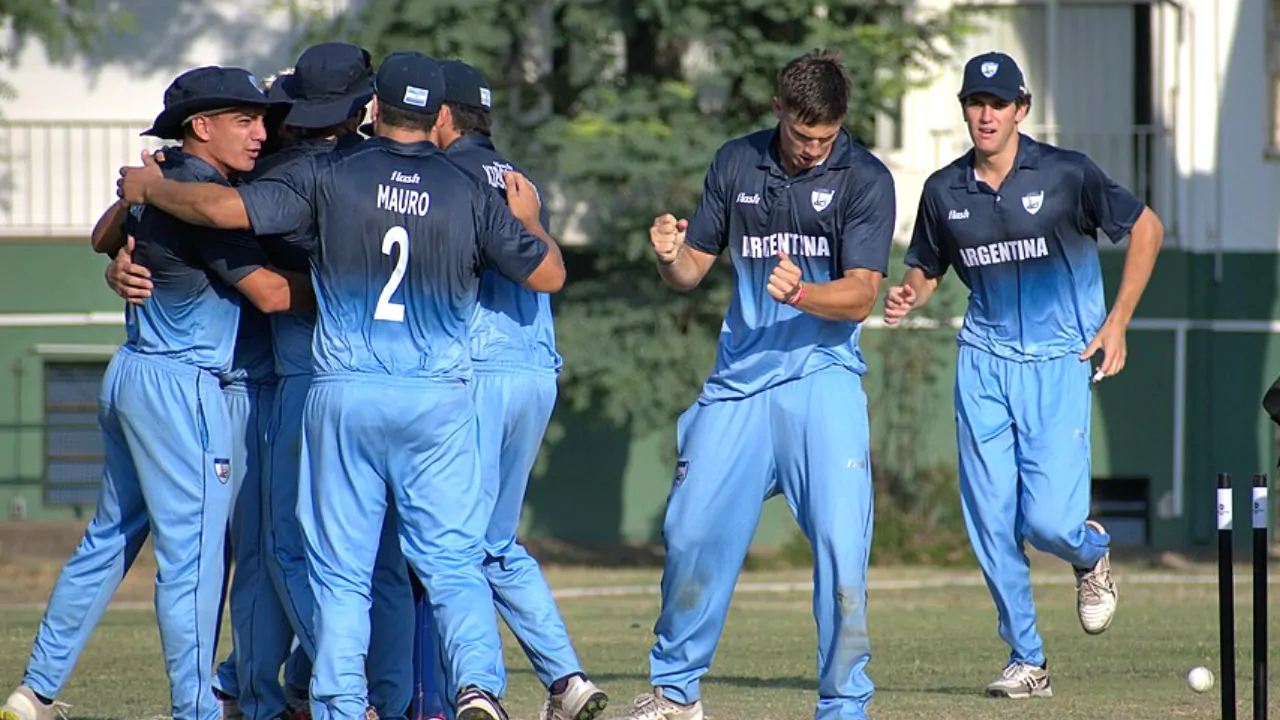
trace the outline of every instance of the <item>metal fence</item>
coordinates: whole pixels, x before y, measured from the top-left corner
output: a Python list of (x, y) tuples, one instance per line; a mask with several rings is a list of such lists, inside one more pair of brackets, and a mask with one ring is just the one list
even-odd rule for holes
[(142, 137), (138, 134), (149, 126), (151, 121), (0, 120), (0, 236), (46, 237), (83, 234), (92, 227), (105, 208), (115, 200), (115, 183), (119, 166), (138, 163), (141, 150), (158, 148), (164, 143), (156, 138)]

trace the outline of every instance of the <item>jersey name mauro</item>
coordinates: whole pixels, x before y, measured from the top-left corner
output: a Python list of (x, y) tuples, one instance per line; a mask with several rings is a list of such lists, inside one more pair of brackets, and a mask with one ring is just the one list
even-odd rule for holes
[(1035, 237), (990, 243), (974, 247), (959, 248), (959, 253), (966, 267), (978, 267), (1043, 258), (1049, 255), (1045, 237)]
[(830, 241), (824, 236), (816, 236), (787, 232), (783, 232), (762, 236), (742, 236), (741, 255), (745, 258), (774, 258), (780, 250), (789, 255), (811, 257), (831, 257)]

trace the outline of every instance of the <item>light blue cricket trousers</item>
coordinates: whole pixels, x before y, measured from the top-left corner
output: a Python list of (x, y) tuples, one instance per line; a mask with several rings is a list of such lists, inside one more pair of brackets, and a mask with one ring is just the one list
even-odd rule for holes
[[(286, 666), (286, 680), (297, 687), (308, 688), (316, 649), (315, 604), (299, 517), (299, 485), (301, 476), (303, 416), (307, 395), (312, 382), (311, 375), (289, 375), (279, 380), (270, 430), (271, 473), (264, 502), (266, 518), (264, 553), (270, 578), (283, 605), (291, 632), (298, 638), (302, 654)], [(399, 545), (394, 508), (389, 508), (382, 530), (373, 578), (371, 620), (372, 636), (366, 663), (369, 702), (382, 720), (394, 720), (405, 716), (412, 696), (412, 648), (413, 602), (408, 570)]]
[(1111, 538), (1086, 526), (1090, 505), (1091, 365), (1072, 355), (1040, 362), (1016, 362), (962, 344), (958, 353), (955, 399), (962, 507), (971, 543), (997, 608), (999, 635), (1012, 649), (1010, 661), (1044, 665), (1043, 643), (1037, 630), (1028, 558), (1022, 549), (1024, 541), (1077, 567), (1090, 568), (1106, 553)]
[[(548, 688), (554, 681), (583, 671), (540, 565), (516, 538), (528, 483), (555, 405), (558, 387), (556, 374), (504, 368), (476, 368), (473, 395), (477, 416), (478, 451), (484, 512), (489, 519), (484, 542), (485, 553), (484, 570), (498, 610), (525, 653), (542, 685)], [(435, 675), (437, 640), (426, 635), (427, 646), (418, 656), (424, 661), (415, 673), (424, 690), (424, 706), (437, 707), (447, 704), (439, 695), (439, 680)], [(433, 623), (429, 611), (420, 614), (419, 623)]]
[(678, 703), (700, 700), (699, 680), (708, 670), (722, 632), (734, 588), (766, 499), (781, 492), (813, 548), (815, 561), (813, 607), (817, 626), (818, 720), (863, 719), (875, 688), (865, 669), (870, 657), (866, 612), (866, 579), (873, 524), (873, 502), (866, 398), (858, 374), (835, 366), (739, 400), (695, 404), (680, 417), (677, 428), (679, 458), (663, 527), (666, 555), (662, 585), (662, 610), (655, 627), (657, 639), (650, 653), (650, 682)]
[(160, 638), (171, 688), (171, 716), (176, 720), (219, 720), (221, 709), (212, 692), (213, 664), (224, 577), (224, 545), (231, 506), (232, 440), (228, 413), (218, 379), (208, 372), (161, 356), (143, 355), (126, 346), (117, 352), (107, 369), (98, 406), (105, 451), (103, 480), (97, 508), (83, 538), (55, 584), (30, 657), (23, 683), (41, 695), (54, 698), (64, 686), (75, 662), (150, 530), (157, 558), (155, 602)]
[[(285, 696), (279, 679), (281, 667), (289, 656), (294, 636), (283, 607), (267, 572), (262, 542), (264, 513), (263, 502), (270, 460), (267, 438), (276, 392), (275, 385), (235, 383), (223, 387), (233, 431), (233, 506), (229, 535), (234, 563), (230, 595), (230, 613), (234, 650), (218, 668), (215, 685), (221, 691), (236, 698), (240, 709), (248, 720), (271, 720), (285, 710)], [(303, 677), (300, 687), (305, 687), (307, 679)]]
[[(370, 650), (370, 612), (374, 568), (389, 496), (398, 513), (398, 533), (403, 554), (426, 586), (442, 645), (451, 695), (457, 687), (474, 686), (500, 696), (506, 690), (500, 642), (490, 589), (481, 568), (485, 525), (476, 460), (475, 415), (470, 388), (463, 382), (396, 378), (383, 375), (350, 374), (315, 377), (304, 409), (303, 456), (298, 506), (315, 606), (316, 651), (311, 688), (313, 714), (317, 720), (362, 720), (366, 706), (364, 661)], [(410, 650), (397, 659), (407, 667), (412, 655), (413, 632), (402, 632)], [(412, 627), (412, 599), (410, 593), (408, 626)]]

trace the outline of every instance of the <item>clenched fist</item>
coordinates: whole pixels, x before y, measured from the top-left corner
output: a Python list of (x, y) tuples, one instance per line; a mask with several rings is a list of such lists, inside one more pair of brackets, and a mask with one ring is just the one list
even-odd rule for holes
[(885, 301), (884, 320), (886, 325), (893, 325), (908, 314), (913, 308), (917, 298), (916, 290), (906, 283), (900, 286), (890, 287), (887, 292)]
[(650, 229), (650, 238), (653, 251), (659, 262), (665, 265), (671, 265), (676, 261), (684, 244), (688, 223), (686, 219), (677, 220), (673, 215), (667, 213), (656, 218)]
[(779, 250), (777, 255), (779, 259), (770, 276), (767, 288), (770, 295), (778, 302), (789, 304), (798, 302), (802, 291), (802, 270), (792, 262), (785, 251)]

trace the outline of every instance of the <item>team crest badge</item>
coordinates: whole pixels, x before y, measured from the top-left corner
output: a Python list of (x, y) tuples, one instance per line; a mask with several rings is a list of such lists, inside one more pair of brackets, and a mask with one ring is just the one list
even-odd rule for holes
[(1022, 204), (1025, 210), (1030, 214), (1035, 215), (1041, 209), (1045, 192), (1041, 191), (1027, 194), (1022, 197)]
[(998, 72), (998, 62), (989, 61), (981, 64), (980, 71), (985, 78), (991, 78)]
[(818, 189), (811, 192), (811, 203), (814, 210), (820, 212), (826, 209), (830, 204), (834, 196), (834, 191), (829, 189)]
[(681, 460), (677, 462), (673, 479), (673, 487), (677, 487), (681, 485), (686, 478), (689, 464), (687, 460)]
[(215, 473), (219, 481), (224, 484), (228, 482), (230, 478), (231, 464), (229, 459), (223, 458), (218, 458), (214, 460), (214, 467)]

